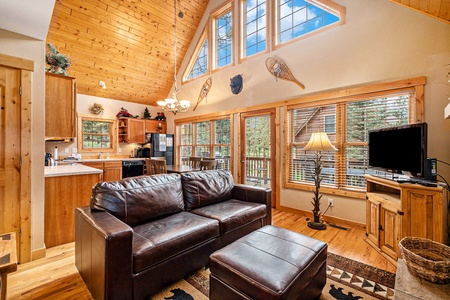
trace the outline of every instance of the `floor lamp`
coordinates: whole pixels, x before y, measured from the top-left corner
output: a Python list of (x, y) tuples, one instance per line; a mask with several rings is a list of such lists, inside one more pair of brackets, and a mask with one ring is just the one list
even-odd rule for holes
[(322, 164), (322, 151), (338, 151), (331, 143), (326, 133), (324, 132), (314, 132), (306, 146), (302, 150), (309, 151), (316, 151), (316, 156), (314, 161), (315, 171), (314, 176), (315, 186), (313, 199), (312, 203), (314, 207), (312, 211), (314, 216), (314, 219), (308, 223), (308, 227), (319, 230), (323, 230), (326, 229), (326, 225), (320, 220), (320, 200), (322, 196), (319, 193), (320, 189)]

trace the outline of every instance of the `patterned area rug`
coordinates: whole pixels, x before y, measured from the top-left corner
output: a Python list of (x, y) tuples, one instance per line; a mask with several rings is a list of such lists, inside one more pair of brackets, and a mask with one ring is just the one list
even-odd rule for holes
[[(365, 299), (393, 299), (394, 295), (395, 274), (328, 252), (327, 265), (327, 282), (322, 292), (320, 300), (331, 300), (335, 299), (342, 300)], [(209, 293), (209, 270), (202, 269), (184, 279), (169, 286), (158, 293), (151, 299), (155, 300), (207, 300)]]

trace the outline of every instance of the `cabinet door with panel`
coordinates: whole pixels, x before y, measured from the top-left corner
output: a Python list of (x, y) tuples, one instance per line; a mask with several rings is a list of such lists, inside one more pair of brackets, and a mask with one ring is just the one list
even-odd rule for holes
[(104, 166), (103, 171), (104, 169), (103, 177), (103, 181), (114, 181), (122, 179), (122, 162), (120, 161), (113, 161), (111, 162), (104, 162)]
[(167, 133), (167, 124), (165, 121), (155, 120), (145, 120), (145, 132), (148, 133)]
[(401, 218), (396, 208), (390, 205), (381, 204), (380, 209), (380, 220), (379, 243), (379, 247), (382, 251), (395, 260), (399, 257), (401, 257), (400, 254), (398, 244), (400, 240)]
[(75, 137), (75, 125), (76, 121), (75, 117), (76, 99), (76, 83), (75, 78), (50, 73), (46, 73), (46, 80), (45, 119), (45, 137)]
[(118, 125), (119, 129), (118, 132), (119, 138), (119, 142), (132, 143), (138, 143), (142, 144), (145, 143), (145, 122), (144, 120), (129, 118), (120, 118)]
[(443, 193), (441, 188), (428, 188), (424, 187), (419, 189), (406, 189), (403, 210), (405, 214), (405, 221), (403, 225), (402, 236), (412, 236), (426, 238), (442, 243), (446, 243), (446, 231), (442, 230), (446, 227), (441, 224), (446, 224), (445, 211), (446, 213), (446, 206), (443, 200)]
[(368, 240), (374, 244), (375, 246), (379, 247), (379, 218), (380, 202), (372, 198), (374, 197), (367, 196), (366, 207), (366, 233)]

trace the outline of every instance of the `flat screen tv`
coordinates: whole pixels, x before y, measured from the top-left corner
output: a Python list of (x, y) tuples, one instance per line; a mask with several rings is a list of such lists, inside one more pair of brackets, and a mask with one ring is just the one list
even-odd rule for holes
[(410, 172), (413, 177), (424, 178), (425, 166), (427, 158), (427, 123), (417, 123), (369, 131), (368, 139), (369, 167), (380, 169), (384, 171), (395, 173)]

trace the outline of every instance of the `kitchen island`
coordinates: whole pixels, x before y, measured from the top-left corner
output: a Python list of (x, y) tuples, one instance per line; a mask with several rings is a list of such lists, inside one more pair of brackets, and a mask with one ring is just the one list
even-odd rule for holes
[(79, 164), (73, 164), (71, 165), (49, 166), (44, 167), (45, 184), (44, 227), (44, 239), (46, 248), (48, 248), (75, 241), (75, 208), (82, 206), (89, 205), (90, 201), (92, 186), (101, 180), (103, 170), (98, 169)]

